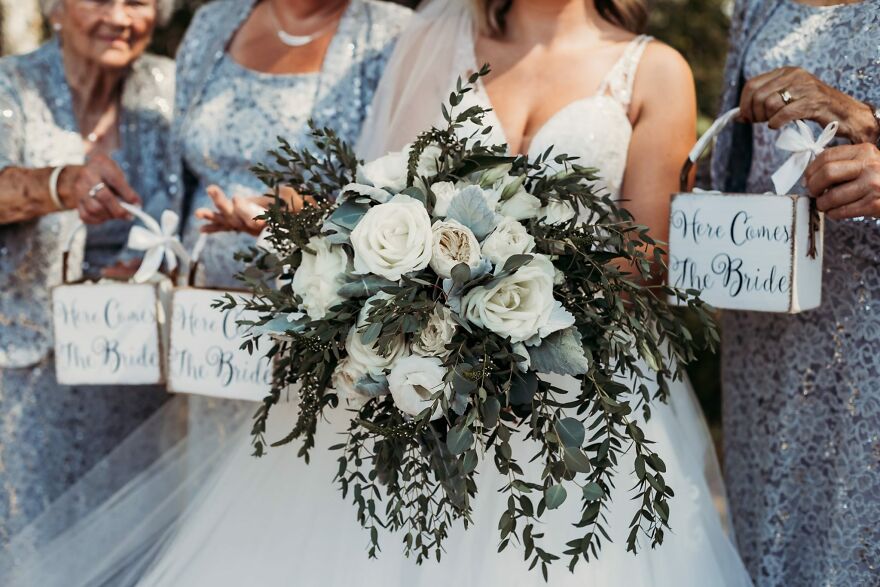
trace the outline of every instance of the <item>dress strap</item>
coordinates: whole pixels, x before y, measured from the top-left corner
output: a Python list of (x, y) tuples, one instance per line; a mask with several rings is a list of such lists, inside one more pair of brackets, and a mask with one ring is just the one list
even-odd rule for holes
[(649, 35), (639, 35), (628, 44), (620, 58), (608, 73), (599, 88), (598, 95), (608, 94), (625, 107), (629, 107), (632, 97), (636, 72), (642, 56), (646, 47), (654, 38)]

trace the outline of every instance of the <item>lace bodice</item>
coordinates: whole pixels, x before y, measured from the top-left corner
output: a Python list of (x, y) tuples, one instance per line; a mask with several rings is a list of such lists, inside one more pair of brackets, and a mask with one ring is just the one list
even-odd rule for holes
[[(645, 48), (652, 38), (642, 34), (629, 43), (621, 57), (607, 74), (595, 94), (573, 101), (555, 113), (534, 135), (529, 146), (529, 157), (533, 158), (552, 147), (554, 154), (565, 154), (579, 157), (578, 164), (598, 169), (600, 178), (597, 187), (605, 188), (615, 198), (619, 197), (625, 170), (628, 150), (632, 135), (632, 125), (628, 116), (636, 71)], [(493, 127), (492, 141), (500, 144), (508, 142), (499, 119), (494, 111), (489, 113), (488, 121)], [(485, 88), (480, 86), (475, 96), (484, 108), (492, 108)]]

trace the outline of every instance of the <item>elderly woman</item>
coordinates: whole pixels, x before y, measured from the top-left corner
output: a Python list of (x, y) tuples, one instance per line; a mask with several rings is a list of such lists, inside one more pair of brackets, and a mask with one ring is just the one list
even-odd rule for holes
[(741, 105), (744, 120), (720, 139), (713, 161), (714, 184), (724, 191), (764, 192), (772, 189), (771, 175), (787, 157), (774, 146), (780, 127), (795, 119), (810, 120), (814, 131), (832, 121), (840, 121), (838, 136), (854, 145), (832, 147), (808, 169), (806, 187), (827, 214), (822, 308), (796, 316), (730, 312), (723, 319), (723, 357), (725, 465), (738, 545), (757, 585), (875, 585), (880, 572), (880, 356), (876, 353), (880, 331), (880, 221), (877, 138), (880, 134), (876, 105), (880, 104), (880, 2), (844, 0), (739, 0), (728, 66), (724, 109)]
[(50, 287), (61, 283), (61, 243), (79, 217), (90, 225), (84, 248), (84, 270), (93, 275), (116, 261), (125, 244), (130, 221), (118, 200), (141, 205), (152, 214), (178, 203), (168, 200), (174, 178), (163, 177), (160, 165), (168, 136), (173, 90), (173, 62), (144, 55), (156, 24), (169, 15), (170, 3), (163, 0), (45, 0), (42, 6), (56, 36), (33, 53), (0, 59), (0, 321), (0, 545), (31, 520), (163, 403), (166, 394), (156, 388), (65, 387), (56, 383), (52, 349)]

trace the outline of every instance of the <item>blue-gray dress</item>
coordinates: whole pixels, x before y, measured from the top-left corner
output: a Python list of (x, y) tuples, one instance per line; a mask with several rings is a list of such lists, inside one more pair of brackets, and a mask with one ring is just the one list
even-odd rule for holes
[[(166, 393), (157, 387), (62, 387), (55, 381), (49, 289), (61, 282), (61, 235), (67, 234), (76, 220), (76, 211), (53, 213), (32, 221), (0, 225), (0, 437), (0, 547), (94, 465), (165, 401)], [(52, 40), (32, 53), (0, 59), (0, 169), (12, 166), (34, 168), (83, 163), (85, 157), (83, 140), (78, 130), (58, 42)], [(122, 146), (114, 156), (145, 203), (147, 211), (154, 214), (173, 203), (167, 202), (167, 177), (163, 177), (160, 164), (167, 148), (173, 93), (173, 62), (147, 55), (134, 64), (125, 82), (119, 131)], [(124, 248), (130, 224), (121, 220), (90, 228), (84, 248), (85, 270), (93, 273), (115, 261)]]
[[(822, 307), (796, 316), (726, 312), (723, 318), (723, 400), (726, 479), (737, 539), (745, 562), (759, 586), (880, 586), (880, 312), (880, 223), (875, 218), (826, 222)], [(880, 104), (880, 3), (869, 0), (854, 4), (814, 8), (789, 0), (759, 2), (752, 0), (739, 2), (733, 34), (724, 109), (736, 105), (743, 79), (783, 66), (799, 66), (854, 98)], [(771, 175), (786, 159), (774, 146), (777, 133), (765, 125), (739, 126), (719, 140), (712, 167), (716, 187), (728, 191), (764, 192), (772, 189)]]
[[(198, 236), (199, 223), (192, 218), (192, 212), (199, 207), (214, 208), (205, 188), (216, 183), (230, 196), (266, 194), (266, 188), (249, 170), (258, 162), (272, 163), (267, 151), (277, 148), (279, 135), (295, 146), (308, 145), (308, 120), (313, 119), (318, 127), (332, 127), (346, 142), (355, 143), (395, 40), (411, 12), (393, 3), (370, 0), (353, 0), (342, 17), (319, 73), (272, 75), (249, 70), (234, 61), (225, 48), (255, 7), (257, 0), (218, 0), (198, 10), (177, 55), (177, 90), (175, 108), (174, 137), (171, 166), (184, 167), (188, 188), (184, 208), (189, 216), (184, 231), (184, 241), (190, 248)], [(223, 233), (210, 236), (201, 258), (198, 282), (200, 286), (241, 288), (243, 284), (234, 277), (243, 266), (233, 259), (234, 253), (254, 245), (256, 239), (244, 234)], [(255, 407), (246, 403), (193, 397), (190, 402), (190, 446), (198, 446), (203, 438), (216, 445), (216, 438), (228, 432), (244, 416), (252, 414)]]

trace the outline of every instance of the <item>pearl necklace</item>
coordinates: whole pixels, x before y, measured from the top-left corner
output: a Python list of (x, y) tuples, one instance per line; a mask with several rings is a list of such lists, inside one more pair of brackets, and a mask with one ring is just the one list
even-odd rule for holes
[(273, 2), (270, 0), (268, 2), (271, 16), (275, 24), (276, 32), (278, 39), (285, 45), (289, 47), (303, 47), (313, 42), (322, 36), (330, 29), (337, 24), (338, 19), (331, 20), (328, 24), (317, 31), (309, 35), (294, 35), (285, 31), (282, 26)]

